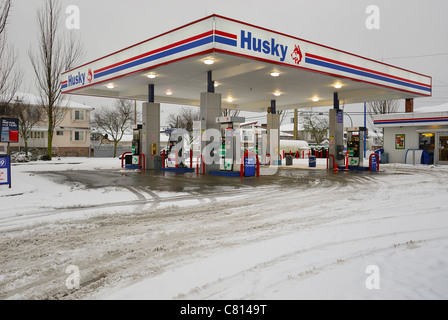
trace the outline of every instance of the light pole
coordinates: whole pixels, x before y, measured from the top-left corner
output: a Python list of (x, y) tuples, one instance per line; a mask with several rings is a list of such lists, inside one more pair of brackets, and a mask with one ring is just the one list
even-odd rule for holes
[(348, 113), (343, 113), (348, 116), (351, 122), (351, 127), (353, 127), (353, 121), (351, 117)]

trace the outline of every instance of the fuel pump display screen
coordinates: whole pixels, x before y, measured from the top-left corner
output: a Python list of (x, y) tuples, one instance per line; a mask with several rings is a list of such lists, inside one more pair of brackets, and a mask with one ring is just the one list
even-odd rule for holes
[(359, 142), (357, 141), (349, 141), (348, 143), (347, 150), (348, 148), (349, 157), (359, 157)]

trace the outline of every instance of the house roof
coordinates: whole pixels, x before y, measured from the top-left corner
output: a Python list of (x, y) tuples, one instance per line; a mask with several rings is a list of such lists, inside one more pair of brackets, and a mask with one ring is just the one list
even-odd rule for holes
[[(21, 101), (25, 104), (38, 106), (41, 105), (40, 99), (41, 98), (37, 96), (29, 93), (17, 92), (14, 96), (12, 100), (12, 102), (17, 101)], [(64, 99), (61, 107), (63, 107), (71, 109), (76, 109), (93, 110), (94, 108), (85, 105), (80, 103), (71, 101), (67, 99)], [(63, 98), (68, 98), (64, 94)]]

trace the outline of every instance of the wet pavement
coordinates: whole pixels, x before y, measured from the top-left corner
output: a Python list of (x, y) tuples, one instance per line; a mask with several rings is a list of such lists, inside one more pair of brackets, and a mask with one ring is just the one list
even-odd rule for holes
[(86, 188), (119, 187), (145, 187), (155, 191), (183, 192), (190, 191), (195, 191), (201, 193), (205, 193), (225, 189), (240, 189), (271, 186), (276, 188), (305, 187), (314, 186), (318, 184), (330, 185), (334, 182), (335, 184), (344, 185), (351, 182), (358, 182), (367, 178), (381, 173), (382, 172), (351, 171), (347, 172), (341, 171), (337, 173), (323, 169), (313, 170), (290, 168), (279, 168), (276, 174), (272, 175), (263, 175), (259, 177), (232, 177), (209, 175), (203, 175), (189, 172), (185, 173), (167, 172), (148, 170), (142, 173), (134, 170), (104, 170), (92, 172), (92, 171), (75, 170), (44, 172), (39, 173), (59, 182), (83, 184)]

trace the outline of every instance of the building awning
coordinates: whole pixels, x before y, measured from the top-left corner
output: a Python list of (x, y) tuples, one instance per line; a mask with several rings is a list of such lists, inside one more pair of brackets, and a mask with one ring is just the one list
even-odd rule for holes
[(410, 126), (422, 126), (431, 125), (429, 126), (443, 125), (448, 126), (448, 112), (432, 112), (428, 113), (404, 113), (390, 114), (374, 115), (374, 125), (377, 127), (387, 127)]

